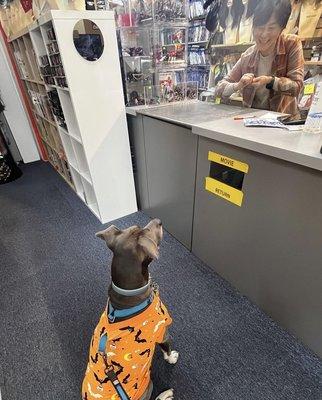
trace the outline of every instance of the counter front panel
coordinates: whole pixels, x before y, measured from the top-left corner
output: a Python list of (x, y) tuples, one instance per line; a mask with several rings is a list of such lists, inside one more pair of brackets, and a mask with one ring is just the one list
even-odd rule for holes
[[(322, 330), (322, 260), (322, 174), (317, 171), (216, 141), (200, 137), (198, 151), (195, 210), (194, 217), (192, 251), (222, 276), (234, 285), (242, 294), (246, 295), (283, 326), (298, 336), (318, 354), (322, 355), (322, 340), (319, 334)], [(243, 201), (241, 207), (205, 189), (206, 180), (210, 172), (209, 150), (247, 164), (249, 168), (242, 183)]]

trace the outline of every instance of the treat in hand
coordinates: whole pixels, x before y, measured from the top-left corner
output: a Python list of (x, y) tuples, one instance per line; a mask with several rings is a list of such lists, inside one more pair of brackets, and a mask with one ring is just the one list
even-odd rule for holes
[(254, 78), (254, 74), (250, 73), (247, 73), (243, 75), (240, 80), (237, 84), (236, 88), (238, 89), (236, 90), (241, 90), (247, 86), (251, 85), (253, 82)]

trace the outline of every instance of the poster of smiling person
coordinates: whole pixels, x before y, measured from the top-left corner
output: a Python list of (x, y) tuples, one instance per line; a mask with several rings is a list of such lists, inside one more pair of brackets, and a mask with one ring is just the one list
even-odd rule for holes
[(244, 52), (239, 60), (225, 78), (217, 84), (216, 96), (227, 100), (235, 92), (239, 91), (242, 95), (244, 106), (290, 114), (294, 120), (299, 117), (297, 99), (303, 86), (304, 66), (304, 60), (301, 40), (296, 36), (282, 33), (288, 21), (291, 11), (291, 5), (289, 0), (261, 0), (255, 9), (253, 19), (253, 35), (255, 44)]

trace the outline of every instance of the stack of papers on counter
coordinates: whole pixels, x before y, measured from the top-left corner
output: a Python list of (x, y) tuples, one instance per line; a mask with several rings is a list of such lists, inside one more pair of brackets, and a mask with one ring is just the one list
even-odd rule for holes
[(245, 118), (244, 121), (244, 125), (247, 127), (261, 127), (278, 128), (290, 131), (299, 131), (303, 130), (303, 127), (299, 125), (284, 125), (282, 122), (275, 118), (265, 118), (265, 116), (258, 118)]

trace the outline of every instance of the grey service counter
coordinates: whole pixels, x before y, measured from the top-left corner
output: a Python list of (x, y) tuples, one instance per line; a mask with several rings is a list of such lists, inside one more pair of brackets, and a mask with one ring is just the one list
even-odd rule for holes
[[(148, 108), (128, 108), (128, 119), (130, 138), (134, 154), (135, 176), (139, 207), (151, 216), (161, 218), (166, 229), (195, 254), (283, 326), (298, 337), (322, 358), (322, 156), (319, 152), (322, 142), (321, 135), (301, 133), (268, 128), (245, 128), (242, 120), (234, 121), (234, 116), (243, 114), (260, 115), (265, 112), (222, 105), (213, 105), (198, 102)], [(218, 172), (227, 160), (234, 160), (240, 171), (234, 175), (235, 167), (222, 172), (232, 174), (242, 186), (236, 192), (244, 194), (240, 207), (228, 200), (220, 192), (206, 190), (207, 180), (214, 182), (211, 175)], [(223, 156), (225, 162), (209, 159), (209, 153)], [(248, 171), (241, 175), (240, 170)]]

